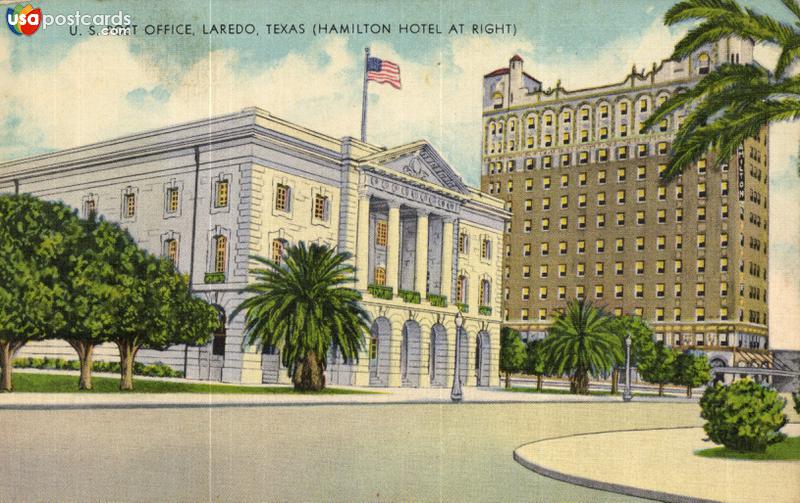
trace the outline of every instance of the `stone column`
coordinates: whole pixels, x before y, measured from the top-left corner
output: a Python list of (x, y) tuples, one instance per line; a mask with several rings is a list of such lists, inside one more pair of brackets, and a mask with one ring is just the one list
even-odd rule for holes
[(415, 256), (416, 260), (415, 269), (415, 290), (420, 293), (422, 299), (426, 298), (427, 288), (428, 254), (428, 235), (429, 223), (428, 212), (424, 210), (418, 210), (417, 217), (416, 244), (416, 252)]
[(394, 289), (396, 294), (399, 283), (399, 263), (400, 241), (400, 206), (399, 202), (389, 201), (388, 224), (388, 229), (387, 256), (386, 260), (387, 264), (386, 271), (386, 285)]
[(443, 244), (441, 274), (441, 293), (447, 300), (448, 304), (453, 302), (452, 295), (453, 261), (453, 237), (454, 225), (452, 219), (444, 218), (442, 235)]
[(356, 260), (356, 288), (359, 290), (366, 290), (369, 278), (369, 257), (370, 249), (369, 245), (370, 225), (370, 196), (367, 194), (359, 194), (358, 210)]

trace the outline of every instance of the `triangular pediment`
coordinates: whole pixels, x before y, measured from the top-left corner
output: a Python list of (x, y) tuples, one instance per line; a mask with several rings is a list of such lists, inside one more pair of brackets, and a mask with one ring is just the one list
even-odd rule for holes
[(393, 170), (408, 176), (461, 193), (467, 193), (468, 190), (461, 177), (441, 156), (430, 144), (424, 141), (420, 141), (373, 154), (361, 161)]

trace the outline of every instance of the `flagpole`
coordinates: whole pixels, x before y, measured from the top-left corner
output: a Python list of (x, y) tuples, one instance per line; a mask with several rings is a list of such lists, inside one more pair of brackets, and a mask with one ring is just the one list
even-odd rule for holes
[(366, 142), (366, 134), (367, 112), (367, 101), (368, 96), (367, 89), (368, 84), (367, 75), (368, 62), (370, 53), (369, 47), (365, 47), (365, 61), (363, 83), (362, 111), (361, 130), (361, 141)]

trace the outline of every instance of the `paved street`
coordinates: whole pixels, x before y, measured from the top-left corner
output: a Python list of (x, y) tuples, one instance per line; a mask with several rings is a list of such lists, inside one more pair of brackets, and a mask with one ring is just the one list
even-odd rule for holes
[(0, 410), (0, 423), (5, 441), (0, 456), (0, 501), (62, 500), (177, 501), (219, 500), (302, 501), (635, 501), (622, 496), (590, 490), (541, 477), (512, 460), (513, 449), (539, 439), (582, 432), (701, 424), (695, 403), (590, 403), (300, 405), (239, 407), (78, 410)]

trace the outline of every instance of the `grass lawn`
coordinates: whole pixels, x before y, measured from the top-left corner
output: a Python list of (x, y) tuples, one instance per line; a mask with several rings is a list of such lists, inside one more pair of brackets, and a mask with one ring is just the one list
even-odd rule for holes
[[(120, 393), (119, 386), (119, 379), (106, 377), (93, 377), (93, 389), (89, 391), (78, 391), (78, 375), (72, 375), (14, 372), (13, 377), (14, 392), (61, 393)], [(196, 383), (138, 379), (134, 379), (134, 388), (133, 393), (202, 393), (225, 394), (294, 394), (299, 393), (291, 387), (273, 386), (243, 386), (209, 383)], [(373, 392), (335, 388), (326, 388), (320, 392), (308, 394), (368, 394)]]
[(800, 460), (800, 437), (790, 437), (782, 442), (769, 446), (765, 453), (756, 453), (740, 452), (728, 449), (727, 447), (719, 447), (706, 449), (695, 452), (699, 456), (713, 458), (720, 458), (750, 460), (765, 460), (781, 461)]

